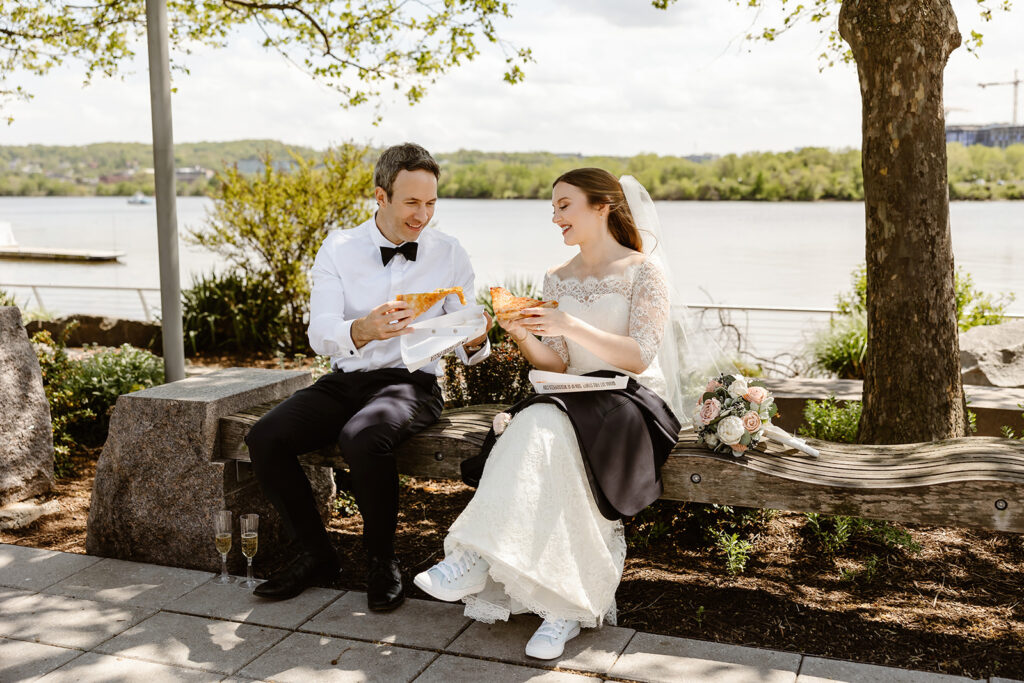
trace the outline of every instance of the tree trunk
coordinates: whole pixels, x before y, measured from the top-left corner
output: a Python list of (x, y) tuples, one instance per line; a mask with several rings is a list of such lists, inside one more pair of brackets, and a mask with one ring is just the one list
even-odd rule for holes
[(962, 41), (949, 0), (844, 0), (840, 11), (839, 29), (857, 61), (862, 98), (862, 157), (866, 218), (867, 302), (868, 337), (863, 410), (858, 439), (864, 443), (889, 444), (937, 440), (965, 435), (966, 411), (960, 368), (949, 213), (943, 103), (943, 72), (949, 55)]

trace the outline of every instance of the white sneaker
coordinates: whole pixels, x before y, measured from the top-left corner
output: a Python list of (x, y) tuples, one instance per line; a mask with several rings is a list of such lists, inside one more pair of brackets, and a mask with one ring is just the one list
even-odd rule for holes
[(537, 659), (548, 660), (558, 658), (563, 654), (565, 643), (580, 634), (580, 625), (579, 621), (562, 619), (552, 620), (545, 619), (541, 625), (527, 643), (525, 650), (526, 655)]
[(440, 600), (452, 602), (481, 591), (486, 583), (489, 567), (489, 563), (473, 551), (463, 550), (449, 557), (425, 571), (418, 574), (414, 579), (414, 584), (428, 594)]

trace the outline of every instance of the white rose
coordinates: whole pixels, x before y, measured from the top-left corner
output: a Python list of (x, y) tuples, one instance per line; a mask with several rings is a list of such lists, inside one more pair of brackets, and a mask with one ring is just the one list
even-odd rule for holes
[(707, 446), (711, 448), (715, 448), (719, 444), (719, 440), (714, 433), (710, 432), (704, 436), (704, 440)]
[(734, 445), (738, 443), (743, 435), (746, 431), (743, 424), (742, 420), (738, 417), (731, 415), (722, 419), (717, 425), (717, 437), (724, 443), (728, 445)]
[(511, 420), (511, 415), (505, 412), (501, 412), (496, 414), (493, 420), (492, 425), (496, 435), (499, 436), (504, 432)]
[(746, 381), (742, 378), (738, 378), (728, 386), (728, 392), (735, 400), (741, 397), (748, 391), (749, 387)]

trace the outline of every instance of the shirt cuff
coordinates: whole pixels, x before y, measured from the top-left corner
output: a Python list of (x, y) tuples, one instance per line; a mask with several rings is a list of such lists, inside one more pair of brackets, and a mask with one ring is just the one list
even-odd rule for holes
[(334, 333), (334, 339), (339, 349), (337, 353), (332, 355), (339, 356), (342, 358), (358, 358), (362, 357), (362, 349), (356, 347), (351, 335), (353, 320), (344, 320), (337, 324)]
[(484, 343), (481, 348), (470, 356), (465, 349), (465, 345), (460, 345), (455, 349), (456, 355), (461, 362), (469, 366), (474, 365), (486, 359), (491, 354), (491, 348), (489, 338), (485, 337)]

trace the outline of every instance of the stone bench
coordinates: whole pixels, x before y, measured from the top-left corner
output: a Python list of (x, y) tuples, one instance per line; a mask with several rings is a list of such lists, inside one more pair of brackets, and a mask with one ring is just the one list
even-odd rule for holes
[[(121, 396), (112, 417), (109, 436), (98, 465), (88, 525), (87, 550), (91, 554), (215, 571), (220, 564), (212, 543), (212, 512), (219, 509), (261, 513), (261, 549), (275, 546), (279, 530), (277, 517), (252, 478), (243, 439), (251, 425), (273, 405), (311, 382), (309, 372), (233, 368)], [(852, 445), (810, 441), (823, 454), (817, 460), (769, 442), (766, 451), (749, 452), (740, 458), (716, 455), (696, 444), (692, 434), (683, 435), (663, 469), (665, 499), (795, 511), (850, 515), (918, 524), (977, 527), (1024, 534), (1024, 443), (993, 437), (971, 437), (934, 443), (893, 446)], [(477, 453), (499, 405), (446, 410), (437, 423), (407, 441), (396, 452), (400, 473), (425, 478), (458, 478), (460, 460)], [(345, 466), (334, 448), (308, 454), (303, 459), (324, 515), (334, 491), (331, 467)]]

